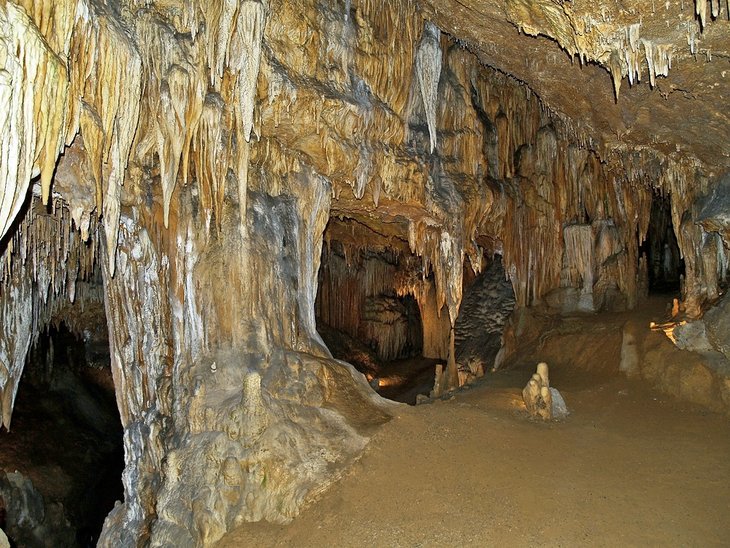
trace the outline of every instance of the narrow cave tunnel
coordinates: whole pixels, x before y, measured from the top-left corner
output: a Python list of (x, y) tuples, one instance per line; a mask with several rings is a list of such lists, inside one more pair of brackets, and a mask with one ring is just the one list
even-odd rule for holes
[(92, 316), (100, 322), (79, 329), (79, 323), (73, 323), (71, 328), (62, 320), (55, 321), (40, 334), (30, 350), (18, 390), (11, 431), (0, 431), (0, 496), (3, 500), (4, 513), (2, 527), (13, 546), (95, 546), (105, 518), (123, 496), (121, 477), (124, 466), (121, 425), (115, 397), (103, 312), (91, 315), (87, 309), (85, 318)]
[(650, 293), (679, 295), (682, 281), (685, 275), (685, 267), (684, 260), (681, 255), (672, 218), (671, 203), (671, 197), (653, 193), (648, 229), (646, 237), (640, 248), (640, 253), (647, 259), (648, 289)]

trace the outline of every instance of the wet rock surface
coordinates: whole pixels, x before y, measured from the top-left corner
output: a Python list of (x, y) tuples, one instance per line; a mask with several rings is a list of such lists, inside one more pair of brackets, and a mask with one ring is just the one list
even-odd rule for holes
[(17, 472), (0, 472), (0, 496), (2, 500), (5, 515), (4, 530), (16, 546), (42, 546), (46, 547), (59, 546), (75, 547), (77, 540), (76, 533), (67, 519), (63, 505), (57, 503), (49, 505), (30, 480)]

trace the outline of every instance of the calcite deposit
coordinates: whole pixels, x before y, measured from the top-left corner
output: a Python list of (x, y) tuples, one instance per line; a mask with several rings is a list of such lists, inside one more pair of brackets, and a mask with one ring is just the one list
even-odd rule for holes
[[(45, 325), (64, 317), (70, 301), (80, 306), (105, 304), (113, 376), (126, 445), (125, 498), (106, 519), (101, 546), (208, 545), (245, 520), (288, 521), (358, 457), (374, 427), (390, 417), (393, 407), (375, 395), (361, 374), (333, 358), (317, 332), (317, 315), (341, 329), (366, 334), (384, 359), (402, 355), (419, 340), (423, 355), (445, 360), (440, 391), (460, 384), (454, 334), (465, 282), (499, 254), (518, 309), (546, 303), (563, 312), (633, 309), (645, 293), (649, 269), (642, 253), (656, 196), (667, 198), (671, 224), (684, 265), (682, 311), (694, 318), (720, 296), (728, 265), (726, 226), (710, 220), (702, 208), (730, 165), (730, 121), (725, 107), (730, 89), (728, 5), (716, 2), (630, 0), (621, 6), (586, 1), (375, 0), (0, 0), (0, 366), (1, 423), (8, 429), (26, 355)], [(400, 298), (414, 300), (421, 326), (404, 325)]]
[(537, 366), (536, 373), (534, 373), (522, 392), (523, 401), (526, 409), (531, 417), (546, 420), (556, 420), (565, 418), (568, 414), (567, 408), (561, 394), (555, 388), (550, 386), (548, 364), (544, 362), (540, 362)]

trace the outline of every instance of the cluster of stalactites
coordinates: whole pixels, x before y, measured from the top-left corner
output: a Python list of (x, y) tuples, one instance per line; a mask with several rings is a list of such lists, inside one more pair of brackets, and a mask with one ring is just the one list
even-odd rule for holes
[(563, 230), (565, 246), (565, 262), (568, 267), (568, 280), (571, 286), (576, 287), (581, 287), (584, 292), (591, 292), (593, 287), (594, 259), (594, 241), (595, 239), (591, 225), (583, 224), (567, 225)]
[[(96, 189), (96, 208), (104, 223), (110, 270), (113, 275), (119, 225), (121, 192), (130, 156), (141, 161), (148, 151), (156, 153), (160, 164), (165, 226), (169, 223), (170, 204), (179, 173), (186, 180), (191, 159), (195, 164), (204, 206), (220, 210), (225, 175), (230, 168), (237, 176), (244, 220), (248, 161), (248, 144), (253, 128), (253, 109), (268, 2), (252, 0), (189, 4), (182, 17), (191, 35), (178, 34), (145, 5), (130, 4), (133, 24), (87, 0), (66, 0), (51, 3), (22, 0), (17, 3), (5, 2), (0, 7), (0, 43), (7, 52), (0, 75), (0, 94), (11, 116), (0, 127), (0, 152), (7, 161), (0, 162), (0, 237), (7, 231), (26, 197), (30, 178), (40, 174), (44, 202), (48, 200), (56, 158), (80, 131), (92, 166)], [(233, 135), (238, 139), (239, 154), (224, 154)], [(200, 28), (208, 34), (205, 40), (194, 40)], [(136, 43), (126, 26), (136, 24)], [(230, 113), (223, 105), (232, 105)]]
[(65, 293), (73, 303), (76, 280), (90, 280), (95, 272), (98, 247), (98, 243), (95, 232), (91, 232), (88, 240), (84, 240), (80, 234), (76, 231), (71, 213), (64, 201), (59, 199), (54, 199), (51, 204), (51, 212), (46, 212), (36, 196), (14, 234), (7, 241), (7, 245), (2, 252), (0, 264), (0, 296), (12, 281), (17, 270), (21, 270), (34, 282), (38, 284), (42, 294), (49, 289), (56, 295)]
[(47, 201), (56, 158), (62, 147), (65, 135), (65, 107), (68, 88), (68, 78), (66, 66), (56, 53), (50, 49), (41, 34), (22, 8), (12, 3), (3, 3), (0, 7), (0, 47), (6, 51), (0, 58), (0, 102), (3, 106), (3, 120), (0, 124), (0, 239), (5, 235), (26, 199), (31, 178), (40, 175), (44, 201)]
[[(639, 246), (647, 234), (652, 188), (676, 195), (673, 206), (676, 227), (692, 202), (693, 167), (651, 154), (637, 159), (620, 151), (621, 162), (607, 164), (590, 146), (588, 141), (578, 138), (573, 127), (543, 109), (536, 97), (521, 92), (513, 82), (493, 88), (490, 78), (472, 80), (477, 99), (492, 125), (483, 129), (487, 166), (474, 170), (477, 177), (489, 174), (492, 183), (484, 196), (465, 195), (461, 186), (456, 194), (450, 181), (464, 172), (463, 163), (451, 168), (443, 158), (443, 170), (433, 170), (426, 191), (429, 215), (411, 220), (409, 234), (410, 251), (423, 258), (423, 273), (434, 272), (438, 306), (448, 305), (453, 318), (459, 312), (461, 267), (465, 254), (479, 256), (481, 251), (474, 241), (474, 234), (491, 235), (499, 241), (498, 250), (504, 253), (506, 271), (513, 284), (519, 306), (535, 304), (547, 292), (561, 285), (561, 277), (566, 273), (569, 283), (590, 292), (594, 283), (615, 284), (633, 307), (639, 293)], [(647, 63), (652, 85), (656, 75), (665, 75), (671, 63), (672, 48), (641, 38), (639, 25), (631, 25), (621, 35), (624, 73), (633, 81), (641, 77), (641, 59)], [(460, 98), (447, 82), (440, 91), (438, 129), (444, 132), (438, 147), (457, 158), (464, 158), (455, 136), (469, 125), (461, 114), (470, 112), (469, 107), (459, 108)], [(428, 200), (434, 196), (441, 205), (456, 199), (459, 211), (467, 211), (462, 224), (443, 221), (453, 217), (444, 205), (431, 211)], [(448, 51), (442, 69), (461, 77)], [(431, 38), (424, 32), (423, 44)]]
[(405, 296), (399, 282), (401, 273), (409, 261), (391, 249), (377, 250), (337, 243), (331, 247), (325, 247), (317, 303), (317, 316), (320, 322), (373, 345), (380, 359), (387, 361), (399, 358), (410, 339), (410, 324), (403, 312), (402, 305), (397, 303), (395, 296)]
[[(695, 13), (699, 19), (703, 30), (706, 26), (708, 17), (708, 2), (710, 5), (710, 11), (712, 18), (715, 19), (720, 15), (721, 7), (721, 0), (695, 0)], [(726, 9), (730, 14), (730, 2), (726, 2)]]
[(616, 153), (606, 164), (609, 185), (604, 191), (606, 196), (614, 198), (607, 202), (607, 216), (614, 224), (612, 230), (618, 234), (617, 238), (626, 255), (616, 275), (620, 287), (627, 292), (636, 292), (637, 263), (640, 263), (639, 247), (645, 240), (648, 234), (653, 195), (657, 193), (669, 200), (672, 226), (678, 243), (680, 254), (686, 263), (682, 295), (684, 311), (690, 316), (700, 316), (703, 305), (716, 299), (719, 294), (719, 284), (727, 277), (727, 256), (723, 239), (721, 234), (707, 230), (698, 222), (697, 199), (708, 192), (710, 180), (702, 175), (696, 162), (689, 160), (679, 161), (660, 157), (648, 150), (630, 152)]
[(388, 253), (370, 257), (365, 248), (358, 248), (348, 245), (342, 245), (341, 254), (334, 251), (330, 246), (325, 247), (320, 278), (320, 286), (317, 304), (317, 317), (326, 324), (357, 337), (365, 300), (369, 297), (394, 293), (395, 257)]
[[(48, 202), (56, 159), (80, 130), (83, 134), (85, 146), (91, 160), (96, 187), (96, 207), (103, 213), (108, 242), (113, 250), (118, 222), (120, 190), (138, 117), (140, 82), (139, 58), (129, 35), (110, 17), (96, 13), (94, 5), (82, 0), (59, 2), (23, 2), (21, 6), (9, 2), (0, 7), (0, 17), (12, 18), (12, 24), (1, 27), (11, 29), (11, 33), (0, 38), (10, 54), (5, 59), (13, 74), (12, 85), (2, 88), (10, 105), (10, 123), (0, 128), (3, 153), (10, 155), (18, 169), (2, 173), (0, 184), (5, 195), (14, 193), (21, 204), (26, 198), (29, 179), (40, 172), (43, 202)], [(9, 212), (3, 211), (3, 223), (10, 223), (19, 210), (15, 208)]]
[(590, 294), (594, 284), (613, 285), (624, 295), (628, 306), (633, 308), (640, 292), (639, 247), (647, 235), (653, 191), (672, 195), (672, 215), (681, 249), (693, 249), (689, 235), (683, 244), (678, 228), (685, 214), (691, 210), (693, 198), (702, 188), (696, 177), (696, 167), (690, 162), (682, 164), (646, 151), (632, 153), (618, 152), (605, 163), (595, 152), (570, 144), (560, 123), (553, 126), (542, 126), (517, 150), (516, 175), (503, 181), (505, 192), (495, 200), (488, 222), (484, 226), (502, 241), (505, 269), (513, 284), (518, 306), (528, 306), (537, 302), (548, 292), (558, 287), (574, 287)]
[(667, 43), (659, 43), (647, 38), (640, 38), (641, 23), (635, 23), (625, 27), (616, 35), (605, 63), (612, 77), (616, 99), (618, 101), (621, 84), (624, 77), (628, 78), (630, 85), (641, 82), (643, 63), (645, 62), (650, 84), (652, 88), (656, 85), (656, 76), (668, 76), (674, 53), (674, 45)]
[(100, 302), (102, 296), (94, 284), (79, 283), (97, 278), (97, 260), (98, 242), (95, 231), (91, 233), (88, 241), (84, 241), (74, 227), (71, 213), (62, 201), (53, 199), (51, 213), (47, 213), (36, 197), (0, 256), (0, 404), (0, 423), (9, 429), (16, 393), (28, 350), (46, 325), (71, 301), (82, 308), (92, 301)]
[(722, 4), (722, 0), (694, 0), (694, 2), (665, 2), (662, 16), (655, 16), (652, 2), (651, 14), (633, 15), (627, 24), (625, 17), (627, 13), (604, 8), (599, 11), (593, 10), (590, 5), (566, 7), (559, 3), (549, 2), (506, 2), (506, 17), (528, 35), (553, 37), (572, 57), (576, 55), (581, 63), (594, 62), (606, 68), (612, 78), (617, 102), (622, 79), (627, 77), (631, 85), (641, 80), (641, 74), (645, 66), (652, 88), (657, 76), (667, 76), (672, 64), (672, 58), (677, 52), (677, 32), (671, 41), (664, 41), (655, 36), (640, 37), (642, 27), (656, 27), (658, 20), (646, 25), (647, 18), (661, 17), (666, 26), (680, 32), (685, 26), (687, 43), (692, 56), (696, 53), (699, 36), (705, 29), (711, 15), (713, 20), (719, 17), (724, 6), (730, 13), (730, 3)]
[[(191, 159), (195, 166), (203, 204), (208, 219), (215, 213), (219, 226), (226, 175), (229, 169), (237, 176), (241, 218), (245, 218), (249, 155), (249, 142), (254, 125), (254, 104), (261, 57), (261, 47), (267, 12), (267, 2), (250, 1), (207, 3), (194, 10), (196, 24), (191, 28), (205, 28), (205, 39), (181, 36), (153, 12), (143, 10), (138, 14), (137, 33), (140, 37), (139, 45), (142, 50), (144, 79), (148, 88), (143, 98), (143, 110), (135, 155), (142, 164), (149, 163), (148, 154), (155, 152), (159, 160), (163, 200), (163, 224), (169, 227), (171, 202), (178, 178), (187, 183)], [(238, 154), (229, 153), (234, 141)]]

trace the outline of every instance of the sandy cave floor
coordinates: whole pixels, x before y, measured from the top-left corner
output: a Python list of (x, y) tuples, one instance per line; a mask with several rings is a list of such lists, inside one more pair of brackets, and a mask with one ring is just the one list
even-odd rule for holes
[(730, 538), (730, 421), (724, 416), (707, 412), (647, 389), (645, 385), (614, 374), (551, 370), (551, 384), (561, 390), (572, 413), (564, 423), (538, 423), (527, 418), (519, 394), (535, 365), (526, 362), (512, 370), (488, 375), (476, 386), (456, 394), (453, 398), (415, 407), (403, 406), (397, 417), (378, 431), (353, 471), (289, 525), (247, 524), (223, 538), (218, 547), (264, 546), (411, 546), (729, 546)]

